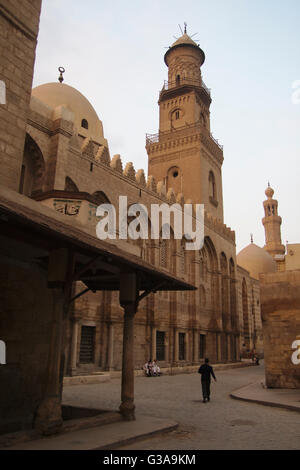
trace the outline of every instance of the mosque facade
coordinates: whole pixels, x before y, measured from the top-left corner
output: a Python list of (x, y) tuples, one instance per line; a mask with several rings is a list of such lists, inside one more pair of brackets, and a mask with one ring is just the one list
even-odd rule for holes
[[(224, 224), (222, 182), (223, 148), (212, 135), (210, 129), (210, 115), (211, 93), (203, 82), (201, 68), (205, 59), (204, 51), (185, 33), (167, 51), (164, 58), (168, 69), (168, 80), (164, 84), (159, 96), (159, 133), (146, 135), (146, 148), (148, 155), (148, 178), (143, 169), (136, 170), (131, 162), (124, 164), (119, 154), (110, 156), (109, 145), (104, 136), (103, 126), (96, 112), (88, 101), (79, 91), (62, 82), (44, 84), (33, 89), (27, 122), (24, 154), (19, 183), (20, 192), (63, 214), (95, 237), (98, 219), (96, 211), (99, 204), (110, 203), (118, 209), (119, 196), (127, 196), (128, 205), (139, 203), (145, 205), (150, 213), (151, 204), (204, 204), (204, 247), (197, 251), (185, 251), (185, 240), (175, 239), (171, 223), (171, 240), (111, 240), (111, 242), (153, 264), (197, 286), (196, 292), (159, 293), (151, 295), (141, 303), (135, 326), (135, 361), (137, 370), (150, 358), (157, 359), (162, 367), (184, 367), (196, 364), (207, 356), (214, 362), (237, 362), (241, 356), (248, 357), (253, 349), (263, 355), (259, 285), (258, 278), (237, 263), (235, 233)], [(121, 369), (123, 316), (116, 293), (110, 291), (101, 293), (87, 293), (74, 302), (67, 331), (65, 375), (76, 375)], [(86, 287), (76, 283), (75, 294)]]

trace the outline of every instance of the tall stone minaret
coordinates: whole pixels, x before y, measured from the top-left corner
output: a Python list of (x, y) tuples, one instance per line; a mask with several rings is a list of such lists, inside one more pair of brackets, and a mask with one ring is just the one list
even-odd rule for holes
[(167, 191), (171, 188), (177, 193), (182, 193), (185, 199), (197, 203), (205, 204), (205, 210), (223, 222), (222, 172), (223, 154), (222, 148), (210, 133), (210, 112), (211, 96), (202, 79), (201, 68), (205, 59), (205, 54), (198, 44), (193, 41), (186, 31), (165, 53), (164, 59), (168, 69), (168, 80), (164, 85), (159, 96), (159, 134), (147, 135), (146, 147), (149, 159), (148, 173), (155, 177), (156, 181), (164, 181)]
[(264, 249), (270, 254), (274, 257), (277, 255), (283, 255), (285, 252), (285, 247), (281, 241), (281, 226), (282, 220), (280, 216), (278, 216), (278, 200), (273, 199), (274, 191), (269, 184), (265, 192), (268, 199), (263, 202), (264, 212), (265, 210), (265, 217), (261, 220), (264, 226), (265, 232), (265, 244)]

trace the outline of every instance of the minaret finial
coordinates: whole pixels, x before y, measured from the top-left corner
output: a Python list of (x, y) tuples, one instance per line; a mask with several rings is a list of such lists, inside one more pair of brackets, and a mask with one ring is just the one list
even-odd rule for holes
[(268, 180), (268, 187), (270, 187), (270, 182)]
[(186, 35), (187, 31), (187, 24), (188, 23), (184, 22), (184, 32)]
[(58, 69), (60, 73), (60, 77), (59, 75), (58, 79), (61, 84), (64, 80), (63, 74), (65, 71), (64, 67), (59, 67)]
[(251, 243), (253, 243), (253, 234), (251, 233), (250, 235), (251, 239)]

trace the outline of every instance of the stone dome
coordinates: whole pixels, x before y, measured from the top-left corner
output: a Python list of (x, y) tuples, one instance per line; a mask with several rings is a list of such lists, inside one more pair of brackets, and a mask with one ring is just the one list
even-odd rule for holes
[(190, 36), (186, 33), (184, 33), (181, 37), (176, 40), (169, 48), (165, 54), (164, 58), (166, 65), (168, 65), (167, 60), (169, 54), (172, 50), (186, 46), (190, 46), (195, 49), (196, 49), (198, 54), (200, 55), (201, 65), (203, 64), (205, 60), (205, 56), (204, 52), (197, 43), (192, 40)]
[(54, 109), (60, 106), (66, 106), (74, 115), (74, 125), (78, 132), (85, 137), (89, 137), (98, 142), (104, 140), (102, 123), (93, 107), (87, 99), (76, 89), (68, 85), (57, 82), (40, 85), (32, 90), (32, 97), (36, 98), (49, 107)]
[(274, 272), (276, 271), (276, 264), (271, 255), (262, 248), (253, 243), (251, 243), (239, 252), (237, 256), (237, 264), (248, 271), (253, 278), (259, 279), (259, 274), (263, 273)]
[(185, 33), (173, 43), (171, 47), (177, 46), (180, 45), (192, 45), (198, 47), (198, 45), (192, 40), (190, 36), (189, 36)]
[(274, 194), (274, 191), (269, 185), (265, 191), (265, 195), (270, 199), (272, 198)]

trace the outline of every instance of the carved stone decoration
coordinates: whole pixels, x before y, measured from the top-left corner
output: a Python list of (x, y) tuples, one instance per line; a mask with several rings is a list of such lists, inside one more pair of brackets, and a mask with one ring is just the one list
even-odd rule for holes
[(94, 145), (92, 139), (88, 138), (87, 137), (84, 141), (81, 149), (83, 154), (87, 155), (89, 157), (94, 159)]
[(150, 191), (157, 192), (157, 187), (156, 182), (154, 176), (150, 175), (148, 177), (147, 183), (147, 187)]
[(160, 196), (165, 197), (166, 197), (166, 187), (163, 181), (159, 181), (157, 184), (157, 191)]
[(79, 139), (77, 129), (74, 129), (74, 132), (69, 141), (69, 144), (71, 148), (79, 152), (81, 152), (80, 140)]
[(112, 159), (110, 164), (111, 168), (121, 173), (123, 172), (123, 167), (120, 155), (119, 154), (115, 154)]
[(136, 174), (136, 180), (139, 185), (143, 187), (147, 186), (146, 185), (146, 181), (144, 171), (143, 169), (139, 169)]
[(184, 197), (182, 193), (178, 193), (176, 198), (176, 202), (180, 204), (183, 208), (185, 202)]
[(173, 188), (169, 188), (168, 192), (167, 193), (167, 198), (170, 204), (172, 204), (176, 203), (176, 198)]
[(132, 162), (128, 162), (126, 165), (123, 173), (124, 175), (125, 176), (134, 181), (136, 180), (136, 173)]
[(65, 215), (70, 216), (77, 216), (79, 213), (81, 206), (82, 201), (76, 200), (77, 201), (72, 200), (60, 199), (54, 199), (53, 204), (54, 209), (58, 212)]
[(95, 160), (105, 165), (110, 166), (110, 162), (111, 164), (109, 153), (107, 148), (101, 145), (99, 148), (95, 157)]

